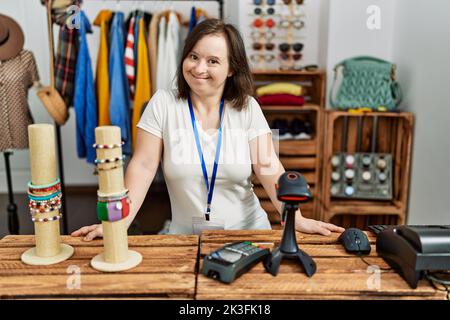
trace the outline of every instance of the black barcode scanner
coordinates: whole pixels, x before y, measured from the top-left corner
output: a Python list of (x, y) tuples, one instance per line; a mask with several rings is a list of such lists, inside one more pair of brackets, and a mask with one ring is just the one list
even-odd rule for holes
[[(309, 186), (306, 181), (306, 180), (300, 173), (293, 171), (289, 171), (281, 175), (276, 186), (277, 192), (277, 199), (285, 204), (287, 203), (297, 205), (298, 210), (298, 203), (308, 202), (312, 197)], [(285, 223), (285, 216), (287, 212), (286, 210), (283, 210), (283, 215), (282, 219)]]
[(312, 197), (309, 187), (305, 179), (300, 173), (293, 171), (288, 171), (281, 175), (276, 186), (277, 193), (277, 197), (283, 204), (282, 220), (285, 224), (280, 247), (275, 248), (265, 261), (265, 269), (274, 276), (278, 274), (280, 263), (283, 258), (292, 259), (298, 259), (308, 277), (311, 277), (316, 271), (316, 265), (313, 259), (305, 252), (298, 248), (295, 231), (295, 213), (299, 207), (299, 203), (309, 201)]

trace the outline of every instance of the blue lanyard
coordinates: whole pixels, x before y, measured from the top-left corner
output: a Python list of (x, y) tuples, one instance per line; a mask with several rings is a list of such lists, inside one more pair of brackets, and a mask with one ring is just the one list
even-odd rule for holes
[(211, 205), (213, 194), (219, 159), (222, 141), (222, 116), (224, 103), (224, 99), (222, 97), (220, 104), (219, 119), (218, 140), (216, 150), (214, 163), (212, 175), (210, 185), (208, 182), (208, 176), (203, 154), (200, 142), (194, 114), (193, 106), (189, 95), (188, 98), (188, 102), (194, 134), (197, 148), (201, 164), (203, 175), (205, 181), (206, 187), (208, 194), (207, 202), (207, 206), (205, 214), (205, 219), (209, 222), (209, 217), (211, 210)]

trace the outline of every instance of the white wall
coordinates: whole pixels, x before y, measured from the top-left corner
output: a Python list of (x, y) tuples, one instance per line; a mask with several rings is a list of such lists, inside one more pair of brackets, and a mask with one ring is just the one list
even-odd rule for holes
[(403, 87), (405, 99), (403, 105), (409, 111), (415, 113), (415, 134), (410, 199), (409, 222), (420, 224), (450, 224), (450, 97), (449, 93), (450, 83), (450, 0), (397, 0), (393, 42), (394, 58), (398, 65), (399, 80)]
[[(327, 63), (326, 63), (328, 79), (328, 84), (327, 88), (331, 88), (333, 78), (334, 74), (333, 70), (334, 66), (343, 60), (354, 56), (367, 55), (374, 56), (391, 61), (392, 56), (393, 32), (394, 29), (393, 25), (395, 18), (395, 1), (391, 0), (330, 0), (329, 10), (327, 56)], [(372, 30), (367, 27), (367, 20), (369, 16), (366, 12), (367, 8), (372, 5), (376, 5), (380, 8), (381, 18), (381, 28)]]

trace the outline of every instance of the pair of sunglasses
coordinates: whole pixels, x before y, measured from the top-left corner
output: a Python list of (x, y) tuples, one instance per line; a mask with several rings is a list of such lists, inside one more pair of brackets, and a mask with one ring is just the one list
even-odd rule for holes
[(300, 29), (304, 27), (305, 25), (304, 21), (299, 19), (295, 19), (297, 20), (280, 20), (279, 25), (280, 28), (288, 28), (291, 26), (292, 26), (297, 29)]
[(285, 61), (293, 59), (291, 60), (297, 61), (299, 60), (304, 56), (300, 53), (289, 53), (283, 52), (279, 55), (281, 59)]
[(258, 7), (254, 9), (254, 14), (257, 15), (265, 15), (263, 14), (271, 15), (275, 14), (275, 9), (271, 7), (269, 7), (266, 11), (266, 13), (264, 13), (262, 9)]
[[(275, 5), (276, 1), (277, 0), (266, 0), (267, 5)], [(262, 5), (262, 0), (255, 0), (253, 1), (254, 5)]]
[(302, 50), (304, 46), (303, 43), (295, 43), (291, 44), (287, 43), (282, 43), (280, 44), (279, 45), (279, 49), (281, 52), (285, 52), (285, 53), (291, 50), (292, 47), (292, 50), (298, 53)]
[(271, 51), (272, 50), (275, 48), (275, 44), (273, 43), (264, 43), (266, 44), (258, 43), (253, 43), (252, 47), (253, 47), (254, 50), (260, 50), (264, 48), (267, 50)]
[(275, 22), (274, 20), (270, 18), (268, 19), (264, 22), (261, 18), (258, 18), (254, 20), (252, 24), (254, 27), (259, 28), (263, 27), (264, 25), (269, 28), (273, 28), (275, 26)]
[(251, 34), (251, 36), (254, 41), (258, 41), (262, 38), (264, 38), (268, 41), (273, 40), (271, 39), (275, 38), (275, 33), (272, 31), (263, 32), (257, 31), (252, 31)]
[(258, 61), (265, 60), (266, 62), (270, 62), (274, 60), (275, 59), (275, 55), (271, 54), (252, 54), (250, 57), (251, 60), (255, 62), (260, 62)]
[[(295, 0), (296, 4), (298, 5), (302, 5), (304, 2), (304, 0)], [(283, 3), (287, 5), (291, 4), (292, 2), (292, 0), (283, 0)]]
[(293, 69), (297, 71), (304, 71), (302, 70), (309, 71), (314, 71), (318, 70), (318, 65), (314, 64), (308, 64), (310, 65), (300, 66), (294, 66), (294, 68)]

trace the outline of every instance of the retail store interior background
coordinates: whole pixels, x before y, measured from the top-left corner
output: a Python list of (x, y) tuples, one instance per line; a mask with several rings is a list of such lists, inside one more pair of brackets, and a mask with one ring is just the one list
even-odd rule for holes
[[(361, 55), (370, 55), (397, 63), (398, 79), (403, 88), (404, 98), (401, 107), (403, 111), (411, 112), (415, 115), (414, 135), (407, 224), (450, 224), (450, 124), (450, 97), (448, 90), (450, 83), (450, 45), (448, 12), (450, 12), (450, 1), (444, 0), (305, 0), (307, 27), (304, 40), (305, 46), (304, 63), (317, 63), (327, 74), (327, 94), (331, 86), (334, 65), (345, 58)], [(70, 119), (61, 129), (67, 198), (69, 231), (97, 222), (95, 211), (98, 179), (93, 173), (93, 167), (77, 157), (76, 152), (74, 109), (70, 109)], [(40, 1), (20, 0), (0, 1), (0, 13), (14, 17), (25, 33), (25, 48), (34, 52), (42, 83), (49, 83), (48, 51), (47, 47), (46, 16)], [(130, 230), (130, 234), (156, 234), (170, 216), (170, 203), (165, 185), (159, 174), (160, 179), (152, 184), (143, 207), (137, 217), (138, 224)], [(18, 210), (21, 234), (33, 234), (33, 225), (28, 216), (26, 189), (30, 177), (29, 150), (15, 150), (11, 160), (14, 195)], [(224, 20), (239, 27), (247, 45), (251, 48), (251, 23), (255, 17), (250, 14), (251, 1), (224, 0)], [(8, 203), (6, 177), (4, 162), (0, 160), (0, 239), (8, 233), (6, 208)], [(29, 102), (35, 123), (53, 123), (51, 119), (34, 92), (29, 92)], [(381, 9), (381, 28), (374, 30), (357, 26), (365, 26), (368, 15), (365, 10), (374, 3)], [(103, 2), (85, 0), (84, 9), (92, 18), (101, 8)], [(212, 17), (218, 16), (217, 3), (193, 1), (198, 6), (205, 9)], [(98, 47), (98, 27), (89, 38), (92, 58), (95, 63)], [(175, 6), (187, 15), (191, 3), (177, 4)], [(106, 1), (113, 11), (117, 1)], [(144, 2), (143, 8), (147, 9), (152, 5)], [(124, 0), (121, 10), (125, 11), (127, 5)]]

